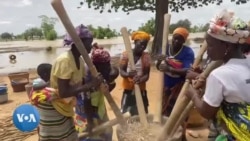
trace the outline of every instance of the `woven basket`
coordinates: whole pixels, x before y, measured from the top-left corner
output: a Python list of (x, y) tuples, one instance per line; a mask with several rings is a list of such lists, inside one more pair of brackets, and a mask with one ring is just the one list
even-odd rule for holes
[(13, 89), (13, 92), (20, 92), (25, 91), (25, 85), (29, 83), (29, 73), (27, 72), (21, 72), (17, 73), (12, 73), (8, 75), (8, 76), (10, 80), (11, 85)]

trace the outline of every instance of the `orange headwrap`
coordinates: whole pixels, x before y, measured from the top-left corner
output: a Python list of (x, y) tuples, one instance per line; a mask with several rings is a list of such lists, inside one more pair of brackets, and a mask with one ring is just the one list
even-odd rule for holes
[(133, 32), (131, 36), (131, 39), (134, 40), (145, 40), (149, 41), (150, 39), (150, 35), (148, 33), (141, 31), (135, 31), (137, 32)]
[(174, 30), (173, 35), (176, 34), (180, 34), (178, 35), (184, 36), (182, 37), (186, 40), (187, 39), (189, 35), (189, 32), (186, 28), (180, 27), (178, 28), (177, 28)]

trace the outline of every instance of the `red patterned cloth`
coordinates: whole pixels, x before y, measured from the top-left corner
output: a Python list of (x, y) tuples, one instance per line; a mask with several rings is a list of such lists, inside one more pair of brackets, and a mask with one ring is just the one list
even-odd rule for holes
[(95, 63), (103, 63), (110, 62), (111, 58), (111, 57), (108, 51), (104, 50), (103, 48), (96, 45), (92, 52), (91, 57), (92, 61)]

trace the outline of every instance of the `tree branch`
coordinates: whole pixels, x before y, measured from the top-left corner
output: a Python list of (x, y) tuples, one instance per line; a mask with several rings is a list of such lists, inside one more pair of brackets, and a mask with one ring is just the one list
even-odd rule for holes
[[(107, 7), (108, 10), (106, 11), (111, 12), (112, 12), (113, 9), (116, 13), (119, 9), (121, 9), (125, 12), (129, 12), (135, 10), (150, 11), (154, 12), (156, 8), (156, 0), (82, 0), (80, 3), (81, 7), (85, 3), (87, 4), (89, 8), (93, 8), (92, 7), (96, 10), (100, 10), (101, 14)], [(173, 12), (177, 12), (185, 10), (187, 8), (196, 8), (206, 6), (210, 4), (214, 4), (219, 5), (224, 1), (222, 0), (177, 0), (179, 1), (173, 0), (168, 0), (169, 1), (169, 9)], [(243, 4), (244, 4), (250, 1), (250, 0), (232, 0), (230, 1), (238, 5)], [(163, 0), (163, 1), (167, 1), (167, 0)]]

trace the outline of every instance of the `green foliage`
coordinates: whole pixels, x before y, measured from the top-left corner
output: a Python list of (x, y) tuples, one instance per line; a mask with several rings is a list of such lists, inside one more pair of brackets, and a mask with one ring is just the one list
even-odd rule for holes
[(40, 38), (38, 39), (41, 39), (43, 35), (42, 29), (41, 28), (33, 27), (34, 28), (30, 28), (24, 31), (23, 35), (22, 33), (22, 38), (27, 39), (31, 38), (33, 41), (34, 37), (38, 37)]
[(156, 34), (155, 33), (155, 20), (156, 19), (152, 18), (151, 19), (146, 22), (146, 23), (141, 25), (141, 28), (140, 26), (138, 30), (144, 31), (152, 35)]
[(55, 40), (57, 38), (57, 34), (55, 30), (49, 30), (45, 36), (46, 39), (49, 40)]
[[(172, 32), (178, 27), (184, 27), (188, 29), (189, 31), (194, 33), (197, 32), (203, 32), (207, 31), (209, 24), (201, 25), (196, 25), (192, 26), (192, 23), (187, 19), (183, 20), (180, 20), (175, 23), (171, 24), (169, 28), (170, 32), (170, 33), (174, 33)], [(137, 29), (140, 30), (141, 30), (151, 34), (152, 35), (156, 34), (155, 33), (155, 22), (154, 18), (149, 19), (146, 23), (141, 25), (142, 26)]]
[(58, 19), (53, 17), (49, 17), (45, 15), (42, 15), (38, 17), (42, 19), (41, 26), (44, 35), (47, 40), (53, 40), (57, 38), (57, 34), (54, 27), (56, 23), (57, 21), (58, 23)]
[(170, 25), (169, 28), (169, 32), (172, 33), (173, 33), (174, 30), (179, 27), (183, 27), (190, 31), (191, 27), (191, 22), (187, 19), (183, 20), (180, 20), (176, 23)]
[(116, 31), (116, 30), (113, 29), (112, 31), (108, 25), (106, 28), (99, 26), (96, 28), (95, 28), (91, 25), (86, 26), (88, 27), (88, 28), (92, 33), (94, 37), (95, 38), (100, 39), (104, 39), (105, 37), (109, 39), (113, 37), (116, 37), (118, 35)]
[(1, 34), (1, 39), (6, 40), (12, 40), (13, 35), (11, 33), (5, 32)]
[[(107, 12), (112, 12), (113, 9), (116, 12), (121, 9), (122, 10), (127, 13), (130, 11), (137, 10), (150, 11), (154, 12), (156, 10), (157, 4), (155, 3), (159, 0), (80, 0), (80, 6), (87, 4), (89, 8), (93, 8), (96, 10), (100, 10), (100, 13), (102, 13), (106, 8)], [(169, 7), (171, 11), (176, 12), (182, 11), (186, 8), (196, 8), (206, 6), (210, 4), (215, 4), (219, 5), (224, 1), (222, 0), (201, 0), (197, 1), (191, 0), (183, 0), (179, 1), (173, 0), (162, 0), (168, 2), (169, 5), (167, 6), (166, 4), (166, 7), (170, 6)], [(250, 1), (248, 0), (231, 0), (231, 2), (233, 2), (238, 5), (240, 4), (244, 4)]]
[(191, 28), (190, 32), (194, 33), (199, 32), (206, 32), (208, 30), (209, 26), (208, 22), (207, 24), (203, 25), (195, 25)]

